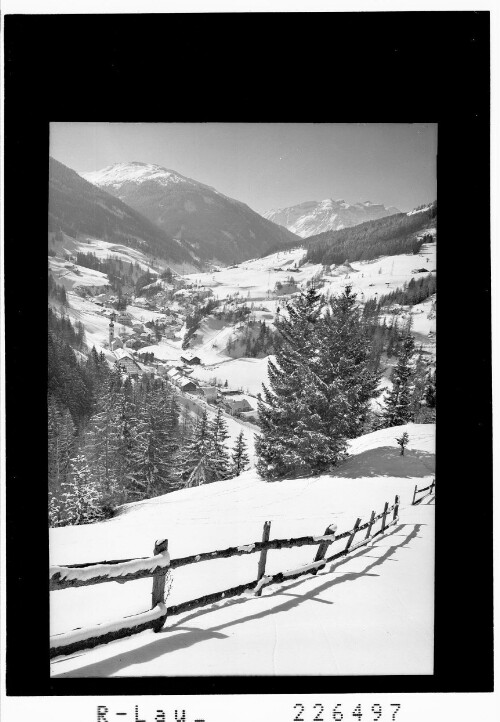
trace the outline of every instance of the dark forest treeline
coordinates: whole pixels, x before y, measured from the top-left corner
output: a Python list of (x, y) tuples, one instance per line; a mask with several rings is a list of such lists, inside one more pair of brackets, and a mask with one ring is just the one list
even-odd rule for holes
[(48, 363), (48, 429), (49, 515), (51, 526), (88, 523), (111, 516), (119, 504), (153, 497), (187, 485), (212, 482), (239, 474), (247, 463), (244, 443), (241, 438), (232, 452), (225, 446), (228, 435), (225, 421), (221, 411), (210, 421), (204, 413), (195, 423), (179, 409), (174, 388), (164, 379), (146, 377), (134, 382), (116, 367), (111, 367), (102, 353), (98, 354), (94, 347), (89, 354), (78, 358), (71, 344), (83, 347), (81, 328), (73, 329), (68, 319), (58, 317), (49, 310)]
[(49, 271), (48, 278), (48, 297), (57, 301), (61, 304), (66, 307), (68, 303), (67, 295), (65, 287), (56, 283), (53, 277)]
[(431, 240), (427, 235), (417, 239), (416, 234), (422, 231), (436, 221), (437, 207), (435, 203), (429, 210), (420, 212), (409, 216), (405, 214), (396, 214), (336, 231), (326, 232), (306, 239), (305, 244), (307, 251), (304, 262), (320, 263), (324, 265), (339, 264), (355, 261), (370, 260), (383, 255), (396, 255), (404, 253), (417, 253), (424, 242)]

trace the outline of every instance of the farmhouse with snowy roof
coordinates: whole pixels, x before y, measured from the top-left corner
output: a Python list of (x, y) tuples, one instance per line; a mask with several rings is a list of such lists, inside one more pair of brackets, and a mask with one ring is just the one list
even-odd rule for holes
[(185, 392), (194, 393), (197, 391), (197, 387), (195, 383), (191, 380), (186, 378), (180, 375), (174, 378), (174, 383), (179, 387), (181, 391)]
[(123, 349), (117, 349), (115, 353), (115, 357), (117, 358), (117, 362), (120, 368), (123, 372), (128, 374), (132, 378), (138, 378), (140, 374), (142, 374), (143, 370), (136, 360), (132, 356), (130, 351)]
[(235, 416), (242, 412), (252, 411), (252, 407), (246, 398), (242, 396), (236, 395), (225, 395), (224, 398), (223, 405), (232, 416)]
[(186, 353), (182, 355), (181, 354), (181, 359), (184, 363), (193, 365), (194, 364), (201, 364), (201, 359), (197, 356), (191, 353)]

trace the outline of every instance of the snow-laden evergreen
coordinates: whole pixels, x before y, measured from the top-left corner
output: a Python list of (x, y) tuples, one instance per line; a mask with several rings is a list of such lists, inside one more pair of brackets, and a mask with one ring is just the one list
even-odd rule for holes
[(244, 471), (245, 471), (249, 464), (249, 458), (244, 438), (243, 431), (241, 431), (234, 445), (231, 458), (232, 462), (231, 474), (236, 477), (240, 475)]
[(413, 416), (411, 407), (413, 387), (412, 383), (413, 379), (414, 371), (412, 367), (412, 363), (415, 347), (415, 341), (408, 328), (402, 340), (399, 352), (397, 364), (393, 371), (392, 378), (393, 387), (386, 393), (385, 406), (381, 414), (381, 428), (401, 425), (407, 423), (412, 420)]
[(262, 433), (255, 443), (259, 459), (258, 468), (263, 477), (271, 479), (322, 473), (334, 466), (344, 457), (347, 439), (359, 435), (366, 419), (370, 399), (377, 395), (378, 376), (368, 368), (370, 346), (368, 338), (364, 335), (355, 296), (347, 286), (342, 296), (332, 299), (325, 310), (323, 299), (313, 287), (287, 305), (287, 315), (279, 324), (282, 343), (276, 354), (276, 362), (269, 362), (269, 388), (264, 385), (264, 401), (258, 404)]
[(220, 406), (213, 421), (209, 421), (206, 411), (198, 418), (195, 426), (180, 452), (180, 480), (185, 487), (197, 486), (229, 478), (231, 471), (229, 454), (225, 444), (228, 438), (227, 425), (222, 413)]

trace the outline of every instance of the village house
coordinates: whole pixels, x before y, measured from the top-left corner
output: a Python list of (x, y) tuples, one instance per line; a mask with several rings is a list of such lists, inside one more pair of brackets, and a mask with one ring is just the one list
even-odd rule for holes
[(117, 359), (118, 364), (121, 370), (132, 378), (139, 378), (143, 371), (138, 363), (132, 356), (130, 352), (123, 349), (117, 349), (115, 356)]
[(180, 389), (183, 392), (195, 393), (197, 390), (196, 384), (192, 381), (181, 376), (174, 379), (174, 382)]
[(176, 368), (170, 368), (167, 372), (166, 374), (168, 378), (172, 381), (181, 376), (181, 375), (180, 371)]
[(226, 409), (232, 416), (238, 416), (241, 412), (252, 411), (252, 408), (250, 404), (247, 399), (242, 396), (230, 395), (224, 395), (223, 405)]
[(183, 355), (181, 355), (181, 359), (184, 363), (192, 365), (195, 364), (201, 364), (201, 361), (199, 357), (190, 353), (186, 353)]

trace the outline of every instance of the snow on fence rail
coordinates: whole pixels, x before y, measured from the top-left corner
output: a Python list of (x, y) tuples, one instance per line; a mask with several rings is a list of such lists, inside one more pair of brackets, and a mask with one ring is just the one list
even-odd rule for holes
[[(84, 649), (89, 648), (150, 629), (158, 633), (163, 626), (167, 617), (238, 595), (251, 589), (257, 597), (261, 594), (264, 587), (307, 574), (315, 574), (327, 564), (343, 557), (365, 545), (397, 523), (400, 498), (396, 495), (394, 504), (385, 503), (383, 511), (376, 515), (373, 510), (369, 521), (362, 524), (359, 517), (351, 529), (338, 534), (336, 524), (331, 524), (320, 536), (306, 536), (288, 539), (269, 539), (271, 522), (264, 522), (262, 541), (240, 546), (170, 560), (167, 540), (157, 540), (151, 557), (80, 564), (51, 566), (49, 572), (49, 590), (53, 591), (108, 582), (125, 582), (152, 576), (153, 582), (151, 610), (125, 618), (116, 622), (107, 622), (85, 629), (80, 628), (64, 633), (52, 636), (50, 642), (50, 658), (69, 654)], [(260, 552), (256, 580), (168, 607), (165, 604), (165, 583), (168, 572), (172, 569), (194, 563), (247, 554)], [(268, 550), (297, 547), (306, 545), (319, 545), (313, 562), (294, 569), (268, 576), (264, 575)], [(347, 539), (345, 546), (334, 554), (326, 556), (329, 546), (344, 539)], [(366, 530), (366, 535), (354, 545), (355, 535)], [(373, 525), (382, 520), (381, 528), (372, 533)], [(392, 511), (393, 519), (387, 524), (387, 517)]]
[[(415, 486), (412, 504), (413, 505), (419, 504), (425, 497), (432, 495), (435, 487), (435, 478), (430, 485), (421, 489), (418, 489), (416, 484)], [(416, 499), (417, 494), (423, 493), (421, 492), (428, 492), (418, 499)]]

